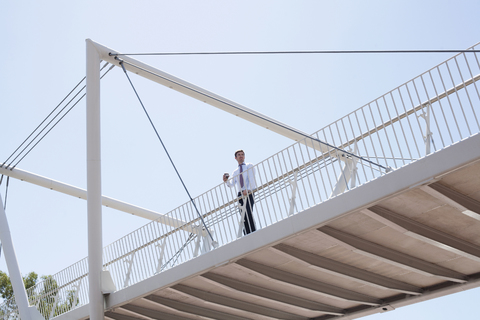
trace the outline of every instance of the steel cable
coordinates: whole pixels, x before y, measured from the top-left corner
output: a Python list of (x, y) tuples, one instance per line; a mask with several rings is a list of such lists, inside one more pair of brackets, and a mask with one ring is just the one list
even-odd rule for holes
[(444, 50), (438, 49), (434, 49), (432, 50), (322, 50), (278, 51), (242, 51), (220, 52), (176, 52), (130, 53), (111, 53), (110, 56), (154, 55), (230, 55), (261, 55), (265, 54), (269, 55), (274, 54), (391, 54), (414, 53), (479, 53), (480, 50), (469, 50), (461, 49), (463, 50), (449, 49)]
[[(86, 86), (84, 85), (70, 100), (38, 133), (16, 156), (10, 163), (6, 165), (6, 168), (10, 168), (12, 170), (32, 151), (59, 122), (85, 97), (85, 93), (56, 121), (39, 139), (36, 143), (31, 146), (35, 141), (52, 123), (72, 102), (75, 98), (85, 90)], [(41, 123), (37, 127), (22, 143), (10, 156), (0, 167), (4, 166), (10, 158), (12, 158), (15, 154), (28, 140), (45, 122), (54, 112), (72, 93), (85, 79), (85, 76), (74, 88)], [(113, 65), (100, 77), (102, 78), (114, 67)], [(101, 70), (103, 70), (109, 63), (105, 63)], [(11, 165), (20, 157), (21, 157), (13, 166)], [(30, 145), (31, 147), (29, 150), (25, 152)]]
[(85, 76), (65, 97), (45, 118), (30, 134), (17, 148), (10, 156), (10, 157), (6, 159), (2, 166), (5, 165), (5, 164), (26, 142), (42, 125), (60, 106), (75, 90), (86, 78)]
[(164, 144), (154, 124), (145, 107), (134, 86), (123, 64), (123, 60), (120, 60), (120, 64), (128, 80), (148, 119), (155, 133), (172, 165), (187, 194), (196, 211), (197, 214), (201, 220), (203, 225), (212, 241), (214, 248), (218, 246), (217, 242), (214, 239), (208, 228), (205, 223), (205, 222), (187, 188), (177, 169)]

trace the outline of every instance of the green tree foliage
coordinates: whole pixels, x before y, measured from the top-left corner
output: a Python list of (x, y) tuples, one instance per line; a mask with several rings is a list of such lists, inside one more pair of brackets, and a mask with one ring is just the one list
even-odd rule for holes
[[(12, 310), (16, 309), (16, 305), (14, 301), (10, 299), (14, 297), (13, 287), (10, 278), (6, 273), (0, 270), (0, 293), (2, 300), (3, 298), (3, 303), (0, 309), (0, 318), (4, 318), (4, 315), (10, 314)], [(35, 272), (31, 272), (24, 277), (23, 278), (24, 285), (26, 289), (27, 289), (35, 285), (38, 279), (38, 276)], [(14, 315), (7, 318), (14, 318)]]
[[(7, 300), (13, 297), (13, 288), (11, 283), (10, 278), (6, 273), (0, 270), (0, 294), (3, 300)], [(33, 286), (37, 283), (38, 276), (35, 272), (31, 272), (24, 277), (23, 276), (23, 281), (26, 289), (27, 289)]]
[[(57, 316), (71, 309), (77, 305), (79, 301), (75, 290), (69, 290), (65, 292), (65, 298), (61, 299), (63, 295), (59, 295), (60, 288), (56, 280), (51, 276), (42, 276), (38, 288), (32, 292), (29, 293), (29, 300), (31, 305), (35, 305), (44, 318), (47, 319)], [(0, 271), (0, 294), (3, 299), (3, 303), (0, 307), (0, 319), (7, 319), (11, 320), (18, 319), (18, 316), (16, 312), (11, 312), (16, 310), (16, 302), (10, 299), (14, 297), (13, 288), (10, 279), (6, 273)], [(24, 284), (26, 289), (36, 285), (38, 281), (38, 275), (32, 272), (23, 278)]]

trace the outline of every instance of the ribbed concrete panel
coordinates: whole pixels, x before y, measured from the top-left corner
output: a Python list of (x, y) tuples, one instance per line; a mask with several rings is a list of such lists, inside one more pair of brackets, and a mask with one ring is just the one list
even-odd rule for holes
[(281, 304), (289, 309), (302, 309), (309, 312), (320, 312), (335, 315), (344, 315), (344, 310), (309, 300), (300, 298), (296, 296), (285, 294), (277, 291), (266, 289), (262, 287), (253, 285), (222, 276), (211, 273), (208, 273), (201, 276), (216, 284), (227, 288), (226, 290), (237, 292), (243, 292), (248, 294), (258, 302), (261, 300), (270, 301), (279, 308)]
[(352, 279), (359, 282), (376, 287), (414, 295), (418, 295), (422, 292), (421, 288), (407, 284), (360, 269), (336, 262), (336, 261), (324, 258), (286, 245), (281, 244), (274, 247), (277, 250), (293, 258), (296, 258), (309, 264), (310, 267), (319, 271), (340, 276), (345, 278)]

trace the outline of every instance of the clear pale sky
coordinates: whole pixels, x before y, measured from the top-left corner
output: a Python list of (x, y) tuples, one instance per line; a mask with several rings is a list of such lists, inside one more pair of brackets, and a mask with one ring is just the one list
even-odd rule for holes
[[(328, 1), (113, 1), (18, 1), (0, 2), (1, 61), (0, 66), (0, 163), (4, 161), (45, 117), (85, 75), (85, 39), (89, 38), (120, 52), (188, 52), (221, 51), (446, 49), (465, 49), (480, 41), (480, 2), (476, 0)], [(452, 54), (330, 55), (192, 56), (149, 56), (137, 58), (165, 71), (308, 133), (312, 133), (449, 58)], [(221, 174), (234, 168), (233, 150), (244, 148), (248, 162), (257, 163), (294, 142), (224, 112), (136, 76), (130, 76), (192, 195), (196, 196), (221, 183)], [(165, 214), (188, 199), (122, 71), (116, 67), (102, 81), (102, 194)], [(33, 271), (41, 275), (53, 274), (87, 256), (86, 202), (11, 178), (7, 198), (7, 214), (22, 274)], [(20, 164), (18, 168), (83, 188), (86, 184), (85, 137), (85, 103), (81, 102)], [(477, 306), (480, 296), (480, 290), (476, 289), (363, 319), (480, 319)], [(103, 220), (103, 242), (104, 246), (149, 222), (144, 219), (105, 208)], [(2, 254), (0, 270), (6, 271), (6, 265)], [(0, 192), (5, 200), (5, 179)]]

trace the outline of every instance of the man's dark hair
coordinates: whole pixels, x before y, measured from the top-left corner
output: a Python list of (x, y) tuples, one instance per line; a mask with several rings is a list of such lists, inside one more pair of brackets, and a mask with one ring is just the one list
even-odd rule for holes
[(235, 159), (237, 157), (237, 153), (241, 152), (245, 153), (242, 149), (238, 149), (240, 150), (235, 151)]

